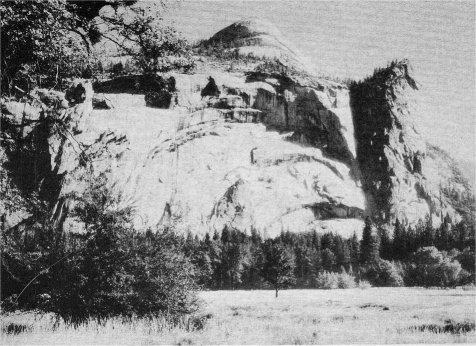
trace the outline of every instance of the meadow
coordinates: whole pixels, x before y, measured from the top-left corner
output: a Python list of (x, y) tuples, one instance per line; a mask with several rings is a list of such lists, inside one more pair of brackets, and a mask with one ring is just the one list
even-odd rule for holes
[(377, 344), (392, 343), (476, 343), (476, 336), (474, 328), (475, 319), (476, 291), (459, 289), (385, 288), (318, 290), (282, 290), (276, 300), (272, 290), (248, 291), (207, 291), (199, 293), (203, 304), (199, 319), (185, 319), (175, 328), (161, 318), (150, 320), (134, 319), (127, 321), (112, 319), (102, 323), (92, 320), (76, 327), (55, 321), (52, 316), (23, 313), (2, 316), (2, 330), (1, 344), (174, 344), (179, 345), (202, 344), (359, 344), (370, 343)]

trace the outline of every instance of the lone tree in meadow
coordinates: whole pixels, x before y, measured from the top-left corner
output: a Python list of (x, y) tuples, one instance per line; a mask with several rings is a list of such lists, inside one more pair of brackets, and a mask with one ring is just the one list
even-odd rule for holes
[(265, 280), (274, 286), (277, 299), (279, 289), (294, 283), (295, 279), (294, 274), (295, 263), (293, 255), (281, 244), (269, 240), (263, 244), (263, 259), (261, 273)]

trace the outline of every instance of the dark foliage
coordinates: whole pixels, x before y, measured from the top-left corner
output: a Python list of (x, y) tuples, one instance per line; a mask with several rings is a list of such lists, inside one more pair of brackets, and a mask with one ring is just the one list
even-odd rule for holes
[(205, 87), (201, 92), (201, 94), (202, 98), (206, 96), (211, 96), (218, 97), (220, 94), (220, 92), (217, 85), (216, 84), (215, 80), (211, 76), (207, 79), (209, 79), (209, 81)]
[(455, 286), (458, 282), (458, 276), (461, 271), (461, 267), (460, 263), (452, 258), (445, 252), (440, 252), (434, 247), (425, 247), (418, 249), (413, 256), (408, 268), (406, 281), (411, 285), (424, 286), (444, 286), (442, 287)]
[(131, 224), (132, 208), (118, 208), (119, 200), (112, 197), (105, 187), (103, 179), (97, 179), (90, 189), (78, 199), (73, 216), (84, 225), (85, 231), (79, 234), (66, 234), (45, 222), (22, 235), (13, 231), (2, 238), (2, 274), (2, 299), (13, 308), (38, 309), (53, 312), (72, 322), (78, 322), (89, 317), (104, 318), (111, 316), (150, 316), (160, 314), (175, 316), (192, 312), (197, 308), (193, 291), (197, 288), (195, 281), (195, 270), (183, 251), (183, 239), (166, 230), (141, 232), (135, 231)]
[(399, 287), (404, 285), (404, 282), (402, 276), (397, 267), (395, 263), (389, 261), (383, 260), (377, 260), (368, 266), (363, 268), (363, 277), (367, 280), (372, 283), (376, 286), (387, 287)]
[(380, 247), (378, 236), (374, 231), (372, 222), (370, 218), (371, 217), (367, 217), (365, 221), (365, 226), (363, 230), (361, 243), (360, 247), (361, 251), (361, 263), (365, 264), (374, 263), (379, 259), (379, 245)]
[(2, 93), (15, 93), (14, 85), (28, 91), (37, 86), (44, 87), (61, 86), (65, 79), (69, 77), (79, 77), (82, 72), (91, 61), (90, 43), (86, 33), (82, 28), (83, 20), (75, 14), (69, 11), (65, 0), (50, 0), (46, 1), (3, 1), (0, 6), (1, 20), (1, 66), (2, 74), (1, 79)]
[[(165, 25), (161, 19), (162, 13), (166, 6), (166, 1), (157, 2), (149, 6), (128, 7), (137, 1), (118, 0), (103, 1), (31, 0), (33, 1), (3, 1), (0, 6), (1, 42), (1, 79), (2, 95), (15, 95), (19, 88), (28, 92), (37, 87), (57, 88), (61, 90), (67, 86), (68, 80), (75, 77), (90, 78), (104, 71), (104, 67), (94, 57), (92, 44), (102, 39), (114, 42), (122, 55), (128, 55), (143, 74), (151, 74), (179, 69), (186, 72), (195, 67), (188, 44), (173, 27)], [(121, 74), (126, 68), (121, 62), (111, 67), (113, 75)], [(105, 5), (111, 5), (115, 10), (102, 14), (98, 11)], [(92, 19), (98, 15), (105, 26), (98, 27)]]
[[(471, 284), (474, 280), (475, 265), (474, 256), (474, 234), (470, 237), (468, 229), (473, 227), (462, 222), (451, 227), (444, 224), (440, 227), (450, 228), (447, 235), (448, 241), (438, 242), (438, 230), (428, 230), (429, 222), (421, 222), (415, 229), (407, 228), (396, 221), (394, 238), (383, 229), (372, 226), (371, 220), (366, 220), (367, 235), (359, 242), (355, 234), (348, 240), (336, 234), (299, 233), (284, 232), (273, 241), (263, 241), (255, 229), (250, 236), (226, 227), (221, 234), (207, 235), (201, 240), (188, 236), (189, 251), (193, 254), (194, 261), (202, 270), (201, 283), (206, 287), (217, 289), (256, 288), (274, 288), (273, 283), (263, 279), (263, 261), (271, 243), (280, 245), (281, 250), (289, 255), (289, 259), (293, 264), (293, 287), (307, 288), (320, 287), (327, 288), (350, 287), (363, 278), (376, 286), (426, 285), (427, 281), (434, 285), (439, 286)], [(427, 268), (421, 254), (423, 244), (434, 242), (442, 244), (433, 255), (443, 259), (436, 271), (444, 271), (447, 279), (438, 281), (431, 278), (419, 280), (411, 279), (418, 271)], [(278, 256), (270, 262), (279, 263)], [(462, 268), (458, 269), (459, 262)]]
[(272, 240), (268, 240), (263, 244), (262, 269), (262, 275), (275, 289), (277, 298), (279, 289), (294, 284), (294, 275), (295, 263), (292, 252), (288, 250), (285, 246)]

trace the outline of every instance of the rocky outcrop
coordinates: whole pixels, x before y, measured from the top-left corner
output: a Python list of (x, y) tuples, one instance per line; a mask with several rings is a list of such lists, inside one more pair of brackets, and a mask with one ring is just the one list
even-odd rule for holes
[[(80, 159), (84, 149), (75, 137), (85, 128), (92, 110), (92, 87), (90, 81), (78, 80), (71, 85), (66, 94), (61, 92), (42, 89), (34, 90), (28, 97), (20, 120), (18, 115), (14, 117), (2, 117), (2, 168), (5, 172), (9, 186), (5, 191), (15, 192), (15, 199), (19, 200), (17, 209), (0, 205), (0, 214), (5, 215), (7, 227), (11, 227), (26, 221), (31, 217), (38, 217), (39, 208), (47, 208), (40, 210), (43, 212), (60, 201), (65, 175), (78, 167), (78, 161), (73, 161), (69, 158)], [(18, 108), (6, 103), (2, 109), (10, 110)]]
[[(344, 162), (353, 168), (354, 174), (358, 176), (357, 168), (355, 164), (356, 152), (353, 121), (349, 103), (349, 93), (347, 88), (342, 85), (317, 79), (310, 80), (295, 78), (271, 72), (243, 73), (230, 74), (214, 71), (209, 77), (205, 74), (185, 75), (173, 75), (177, 83), (177, 106), (193, 110), (209, 107), (227, 110), (225, 113), (236, 119), (243, 118), (247, 120), (259, 121), (274, 129), (293, 131), (293, 136), (288, 139), (307, 145), (312, 145), (322, 150), (325, 155)], [(201, 96), (201, 91), (207, 88), (207, 81), (210, 77), (214, 79), (220, 96)]]
[(442, 158), (439, 153), (429, 149), (421, 136), (415, 128), (412, 117), (416, 116), (414, 109), (414, 94), (419, 88), (413, 77), (412, 68), (407, 60), (392, 62), (387, 68), (377, 70), (374, 75), (351, 86), (351, 100), (357, 144), (357, 157), (360, 168), (363, 186), (366, 193), (370, 213), (386, 223), (391, 223), (398, 219), (406, 224), (413, 225), (428, 215), (432, 216), (436, 227), (447, 214), (454, 220), (459, 217), (453, 206), (453, 202), (442, 194), (442, 187), (451, 185), (453, 189), (465, 191), (464, 185), (454, 179), (451, 167), (453, 163)]
[(248, 76), (248, 82), (257, 82), (268, 83), (268, 88), (258, 87), (255, 98), (254, 107), (264, 112), (263, 121), (267, 124), (295, 131), (294, 138), (303, 143), (307, 143), (319, 148), (329, 156), (342, 161), (352, 166), (356, 156), (353, 123), (349, 103), (349, 97), (347, 88), (341, 85), (330, 86), (319, 84), (308, 83), (278, 75), (272, 75), (260, 73), (255, 73)]

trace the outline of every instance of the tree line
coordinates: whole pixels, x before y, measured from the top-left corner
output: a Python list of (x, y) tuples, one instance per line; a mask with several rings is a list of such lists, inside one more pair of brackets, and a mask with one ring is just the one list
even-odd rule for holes
[[(451, 286), (474, 282), (474, 224), (462, 221), (451, 227), (449, 217), (437, 228), (432, 227), (429, 219), (420, 222), (414, 227), (406, 227), (397, 220), (394, 226), (393, 235), (382, 227), (376, 227), (367, 217), (360, 241), (355, 233), (349, 240), (335, 233), (320, 234), (315, 231), (306, 233), (282, 232), (280, 236), (274, 239), (263, 239), (256, 230), (252, 229), (250, 235), (225, 227), (221, 232), (207, 233), (203, 239), (188, 234), (185, 240), (184, 250), (198, 269), (199, 275), (198, 281), (203, 287), (211, 289), (240, 289), (279, 288), (289, 286), (301, 288), (313, 288), (352, 287), (362, 282), (378, 286)], [(431, 276), (420, 275), (426, 270), (428, 272), (427, 264), (433, 266)], [(330, 284), (327, 279), (336, 281)]]

